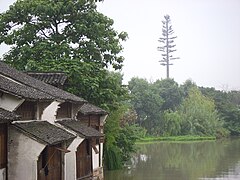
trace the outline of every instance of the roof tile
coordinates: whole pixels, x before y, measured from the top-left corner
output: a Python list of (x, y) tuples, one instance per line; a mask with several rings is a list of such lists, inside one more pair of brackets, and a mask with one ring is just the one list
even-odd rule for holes
[(77, 133), (81, 136), (86, 138), (93, 137), (102, 137), (105, 135), (101, 133), (95, 129), (91, 127), (89, 127), (81, 123), (80, 121), (76, 120), (68, 119), (64, 119), (66, 120), (60, 120), (56, 122), (72, 130)]
[(18, 116), (13, 112), (8, 111), (4, 109), (0, 108), (0, 123), (11, 121), (16, 120), (21, 118)]
[(80, 109), (80, 112), (85, 115), (93, 114), (97, 114), (104, 115), (108, 114), (107, 112), (99, 107), (96, 106), (89, 103), (85, 103)]
[(61, 142), (75, 138), (76, 137), (72, 134), (46, 121), (33, 121), (29, 122), (18, 122), (13, 124), (15, 127), (27, 135), (43, 143), (46, 143), (52, 145), (57, 144)]
[(48, 94), (38, 90), (29, 86), (24, 85), (12, 80), (11, 79), (0, 75), (0, 89), (4, 92), (6, 92), (15, 95), (19, 97), (30, 99), (44, 99), (48, 100), (50, 99), (54, 99), (54, 97)]
[(86, 102), (86, 100), (60, 89), (45, 83), (32, 77), (31, 77), (24, 73), (16, 70), (3, 62), (0, 61), (0, 74), (2, 74), (20, 83), (33, 88), (37, 90), (41, 91), (44, 93), (46, 93), (53, 97), (55, 99), (60, 99), (72, 102), (76, 102), (77, 103), (81, 102)]
[(60, 85), (64, 85), (65, 81), (67, 80), (67, 76), (64, 73), (60, 72), (27, 72), (28, 75), (35, 78), (48, 84), (55, 85), (53, 86)]

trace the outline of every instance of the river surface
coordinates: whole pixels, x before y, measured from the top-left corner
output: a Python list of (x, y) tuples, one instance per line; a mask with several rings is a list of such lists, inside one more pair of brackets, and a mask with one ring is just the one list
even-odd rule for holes
[(105, 171), (105, 180), (240, 180), (240, 138), (234, 138), (236, 139), (220, 140), (216, 141), (194, 142), (175, 143), (171, 142), (159, 142), (148, 144), (138, 145), (139, 150), (128, 163), (128, 167), (122, 170), (112, 171)]

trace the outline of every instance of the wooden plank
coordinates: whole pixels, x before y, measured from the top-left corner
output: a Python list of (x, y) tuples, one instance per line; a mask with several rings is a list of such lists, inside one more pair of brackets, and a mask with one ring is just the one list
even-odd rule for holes
[(7, 124), (0, 124), (0, 168), (6, 168), (7, 166)]
[(81, 179), (83, 177), (88, 176), (92, 174), (92, 157), (91, 148), (88, 140), (84, 140), (79, 146), (77, 149), (76, 155), (77, 173), (77, 179)]
[(62, 178), (62, 152), (55, 148), (60, 147), (60, 145), (56, 145), (58, 146), (47, 146), (42, 152), (38, 160), (38, 180), (61, 180)]

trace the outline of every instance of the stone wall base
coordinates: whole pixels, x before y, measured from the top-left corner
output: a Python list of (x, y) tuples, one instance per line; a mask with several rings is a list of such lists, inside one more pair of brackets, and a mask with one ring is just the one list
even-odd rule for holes
[(100, 167), (93, 170), (93, 180), (104, 180), (103, 171), (103, 167)]

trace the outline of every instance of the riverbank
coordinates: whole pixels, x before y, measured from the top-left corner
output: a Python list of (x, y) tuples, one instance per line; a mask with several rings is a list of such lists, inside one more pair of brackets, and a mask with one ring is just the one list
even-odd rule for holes
[(216, 140), (216, 137), (212, 136), (171, 136), (167, 137), (148, 137), (142, 138), (136, 141), (136, 144), (147, 143), (158, 141), (199, 141), (212, 140)]

